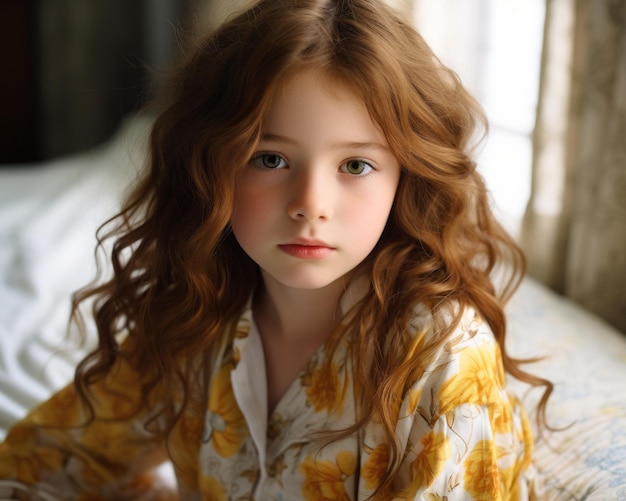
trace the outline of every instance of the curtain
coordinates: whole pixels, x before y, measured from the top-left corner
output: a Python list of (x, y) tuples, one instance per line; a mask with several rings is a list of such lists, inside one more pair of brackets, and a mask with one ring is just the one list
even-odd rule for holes
[(537, 119), (534, 135), (533, 176), (531, 195), (524, 219), (521, 240), (528, 256), (529, 273), (558, 292), (574, 300), (626, 333), (626, 2), (619, 0), (547, 0), (544, 46)]

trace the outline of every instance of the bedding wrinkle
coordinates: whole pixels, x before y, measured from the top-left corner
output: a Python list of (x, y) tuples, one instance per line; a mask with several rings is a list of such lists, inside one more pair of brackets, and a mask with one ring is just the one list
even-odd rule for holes
[(149, 121), (143, 117), (129, 120), (110, 142), (92, 151), (73, 155), (26, 167), (3, 166), (0, 176), (0, 437), (4, 436), (9, 425), (25, 415), (26, 411), (69, 382), (77, 363), (94, 344), (93, 326), (88, 324), (91, 335), (87, 345), (81, 348), (65, 341), (69, 318), (71, 293), (95, 278), (94, 246), (96, 228), (117, 210), (122, 196), (141, 166)]

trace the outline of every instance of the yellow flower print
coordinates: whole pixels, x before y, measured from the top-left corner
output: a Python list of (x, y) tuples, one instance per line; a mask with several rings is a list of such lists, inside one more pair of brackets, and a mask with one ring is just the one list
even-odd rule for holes
[(134, 417), (144, 409), (155, 407), (155, 402), (163, 398), (157, 395), (159, 387), (154, 388), (144, 395), (142, 389), (144, 382), (141, 376), (126, 358), (121, 355), (112, 368), (103, 379), (96, 382), (90, 389), (90, 401), (93, 405), (96, 416), (102, 419), (129, 419)]
[(51, 426), (59, 426), (64, 428), (68, 427), (77, 426), (83, 423), (82, 414), (81, 410), (82, 406), (75, 392), (73, 385), (69, 385), (55, 394), (46, 402), (33, 410), (27, 420), (35, 424), (44, 423)]
[(222, 486), (219, 481), (215, 477), (211, 476), (203, 476), (201, 480), (201, 485), (202, 499), (205, 501), (227, 501), (227, 496)]
[(371, 489), (376, 489), (379, 485), (388, 468), (389, 452), (387, 444), (381, 444), (372, 450), (367, 460), (361, 470), (361, 476), (365, 481), (366, 488)]
[(333, 361), (329, 366), (325, 364), (321, 366), (309, 367), (304, 377), (303, 384), (306, 388), (306, 392), (309, 403), (313, 406), (316, 412), (324, 410), (331, 411), (337, 409), (337, 406), (341, 404), (342, 399), (338, 392), (339, 386), (338, 367)]
[(493, 345), (483, 345), (478, 347), (464, 349), (459, 355), (459, 371), (455, 374), (441, 386), (438, 396), (439, 402), (439, 414), (445, 414), (462, 404), (487, 405), (501, 400), (500, 389), (502, 383), (501, 370), (498, 366), (498, 357)]
[(230, 381), (230, 374), (233, 367), (231, 363), (220, 368), (211, 382), (208, 407), (204, 430), (203, 441), (207, 442), (211, 441), (216, 452), (223, 457), (228, 457), (236, 454), (247, 435), (247, 429), (245, 420), (237, 404)]
[(445, 434), (432, 431), (424, 436), (420, 441), (423, 448), (412, 464), (412, 474), (413, 479), (409, 488), (409, 496), (419, 489), (430, 485), (443, 469), (446, 462), (450, 457), (451, 453), (449, 444)]
[(493, 442), (488, 440), (482, 440), (475, 445), (465, 462), (464, 486), (465, 490), (473, 496), (475, 500), (494, 501), (501, 500), (499, 485), (499, 474), (496, 462), (496, 455)]
[(52, 448), (35, 447), (34, 432), (30, 427), (18, 425), (9, 432), (4, 443), (0, 444), (0, 478), (13, 478), (18, 481), (27, 484), (36, 484), (39, 480), (39, 475), (41, 471), (54, 472), (61, 470), (64, 458), (61, 452)]
[(505, 499), (512, 501), (520, 501), (520, 483), (518, 480), (520, 470), (518, 465), (514, 465), (510, 467), (499, 471), (499, 480), (503, 493), (505, 493)]
[(407, 412), (410, 415), (414, 413), (418, 405), (421, 398), (422, 392), (422, 388), (418, 389), (412, 389), (409, 394), (409, 403), (408, 407)]
[(523, 445), (524, 456), (522, 465), (522, 469), (527, 469), (530, 465), (532, 461), (532, 455), (534, 447), (534, 438), (527, 414), (517, 396), (511, 393), (508, 396), (511, 416), (514, 413), (520, 417), (521, 424), (516, 431), (516, 437)]
[(524, 410), (521, 408), (522, 432), (522, 439), (524, 450), (524, 455), (522, 464), (521, 468), (525, 470), (531, 466), (532, 461), (532, 457), (534, 449), (534, 438), (530, 423), (528, 422), (528, 418)]
[(300, 465), (299, 470), (303, 474), (304, 478), (302, 489), (302, 494), (304, 499), (310, 501), (349, 501), (349, 497), (345, 490), (345, 482), (346, 478), (354, 474), (356, 470), (356, 458), (353, 453), (346, 451), (342, 451), (337, 454), (335, 463), (328, 460), (317, 460), (310, 456)]
[(490, 422), (495, 433), (499, 433), (504, 434), (509, 433), (513, 426), (511, 409), (507, 402), (500, 400), (489, 405), (488, 409)]
[[(147, 466), (158, 457), (165, 458), (165, 452), (161, 450), (156, 441), (151, 444), (145, 441), (143, 437), (134, 435), (128, 421), (101, 421), (97, 420), (90, 424), (85, 430), (76, 449), (77, 454), (83, 462), (82, 475), (87, 483), (93, 485), (99, 485), (111, 482), (120, 476), (128, 459), (140, 457), (145, 459)], [(84, 455), (81, 451), (85, 451)]]

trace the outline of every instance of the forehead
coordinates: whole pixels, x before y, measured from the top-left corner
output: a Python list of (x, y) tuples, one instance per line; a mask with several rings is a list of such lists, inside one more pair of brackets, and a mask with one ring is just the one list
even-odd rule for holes
[(311, 70), (305, 70), (289, 76), (279, 85), (273, 95), (265, 114), (263, 131), (279, 134), (289, 133), (293, 134), (322, 133), (326, 136), (336, 135), (356, 141), (375, 141), (386, 145), (386, 140), (380, 128), (372, 119), (364, 101), (354, 89), (339, 78)]

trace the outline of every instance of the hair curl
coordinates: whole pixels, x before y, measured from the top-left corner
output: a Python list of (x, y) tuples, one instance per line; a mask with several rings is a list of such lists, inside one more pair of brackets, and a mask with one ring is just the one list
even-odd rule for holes
[[(137, 371), (147, 376), (146, 390), (159, 386), (165, 395), (182, 394), (184, 403), (190, 400), (193, 361), (231, 334), (233, 324), (260, 280), (257, 267), (238, 245), (229, 227), (235, 182), (259, 143), (264, 117), (276, 91), (294, 74), (309, 68), (347, 85), (363, 99), (374, 122), (379, 125), (403, 169), (390, 218), (377, 247), (359, 269), (370, 276), (371, 291), (350, 312), (351, 319), (328, 342), (335, 347), (340, 336), (350, 336), (355, 381), (363, 391), (359, 420), (348, 432), (355, 432), (361, 424), (375, 416), (384, 424), (391, 448), (391, 465), (381, 489), (391, 484), (399, 460), (392, 411), (397, 400), (423, 372), (451, 331), (463, 306), (472, 305), (489, 324), (502, 351), (505, 370), (517, 378), (545, 389), (537, 415), (545, 425), (545, 408), (552, 384), (522, 370), (522, 362), (509, 356), (505, 347), (505, 302), (518, 285), (524, 271), (523, 253), (492, 216), (486, 187), (471, 157), (471, 142), (486, 124), (482, 111), (453, 72), (442, 65), (416, 31), (379, 0), (262, 0), (190, 47), (170, 75), (150, 137), (146, 174), (99, 241), (114, 240), (112, 255), (114, 277), (102, 284), (89, 286), (74, 297), (74, 315), (83, 301), (95, 297), (94, 312), (99, 338), (99, 347), (78, 366), (75, 381), (79, 393), (87, 403), (90, 385), (106, 375), (120, 355), (120, 333), (127, 331), (135, 349), (128, 355)], [(407, 358), (412, 340), (406, 328), (418, 304), (425, 304), (433, 314), (435, 332), (414, 356)], [(502, 290), (496, 290), (491, 277), (498, 269), (507, 273)], [(162, 410), (168, 421), (162, 433), (168, 435), (180, 414)], [(371, 367), (357, 362), (372, 357)]]

